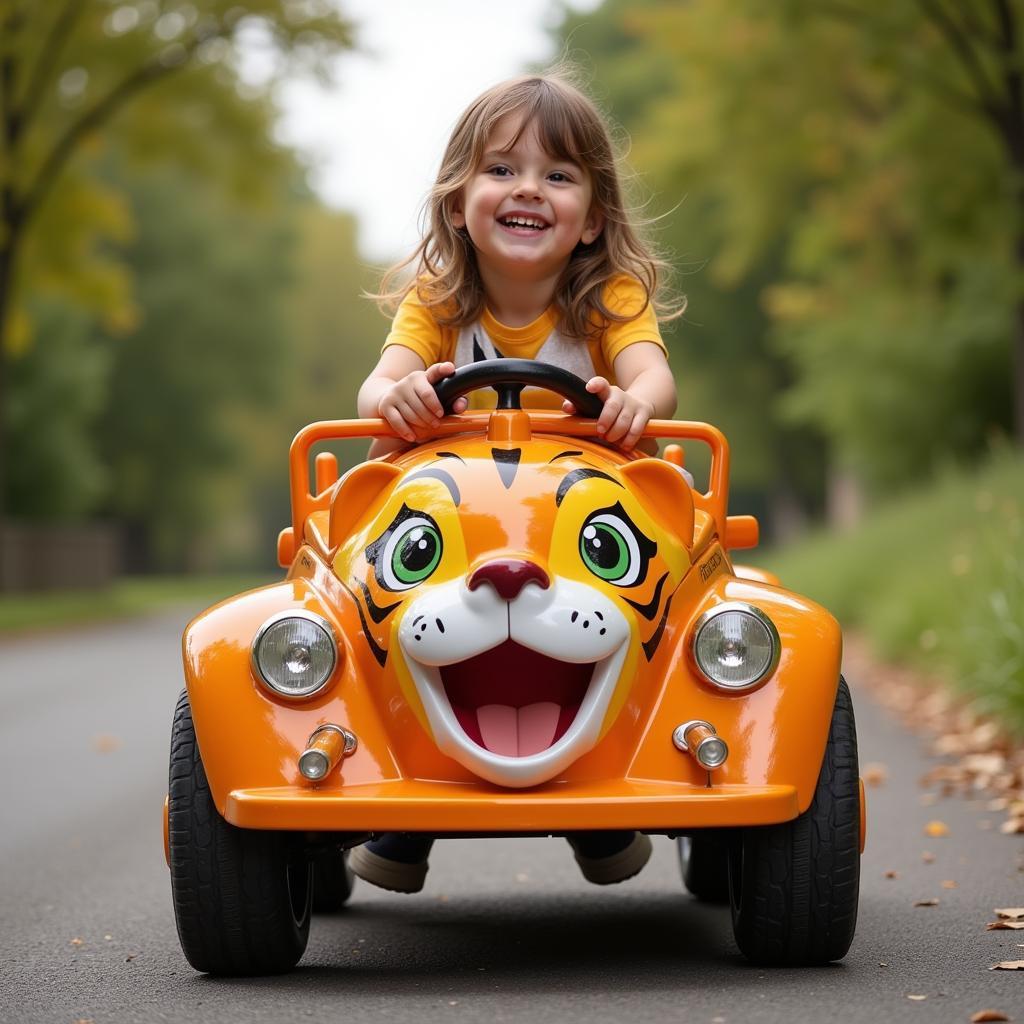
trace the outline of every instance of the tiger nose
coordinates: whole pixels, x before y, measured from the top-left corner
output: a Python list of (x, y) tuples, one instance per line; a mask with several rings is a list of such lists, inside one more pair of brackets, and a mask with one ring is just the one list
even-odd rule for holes
[(542, 589), (548, 589), (550, 582), (547, 573), (536, 564), (525, 560), (513, 559), (500, 559), (487, 562), (472, 573), (468, 585), (470, 591), (474, 590), (484, 583), (489, 583), (503, 600), (510, 601), (515, 599), (526, 584), (532, 582), (538, 583)]

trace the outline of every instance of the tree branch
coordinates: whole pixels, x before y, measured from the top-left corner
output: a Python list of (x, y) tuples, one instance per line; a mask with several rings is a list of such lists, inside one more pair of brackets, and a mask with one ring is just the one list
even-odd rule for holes
[(937, 0), (916, 0), (926, 18), (932, 22), (946, 40), (978, 91), (981, 105), (994, 119), (998, 119), (1001, 105), (1000, 96), (989, 79), (970, 41), (970, 37)]
[(67, 0), (52, 24), (40, 51), (38, 59), (32, 72), (22, 101), (18, 107), (19, 129), (23, 131), (36, 111), (59, 58), (63, 45), (83, 10), (85, 0)]
[(19, 205), (22, 216), (26, 219), (32, 216), (77, 147), (88, 134), (108, 120), (136, 94), (160, 79), (185, 66), (194, 48), (194, 43), (191, 49), (181, 45), (174, 59), (153, 59), (136, 69), (86, 111), (66, 131), (57, 141), (44, 161), (30, 188)]

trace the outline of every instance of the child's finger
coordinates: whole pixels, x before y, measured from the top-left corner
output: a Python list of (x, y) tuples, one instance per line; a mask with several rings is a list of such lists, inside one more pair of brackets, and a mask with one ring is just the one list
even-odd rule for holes
[(622, 409), (623, 405), (621, 396), (613, 392), (611, 396), (606, 400), (597, 424), (598, 433), (607, 433), (616, 421)]
[(570, 415), (575, 414), (576, 410), (574, 404), (570, 401), (564, 400), (562, 404), (562, 411)]
[(455, 367), (453, 363), (449, 361), (447, 362), (433, 364), (427, 368), (426, 373), (427, 381), (432, 385), (451, 375), (455, 372)]
[(406, 423), (398, 409), (393, 405), (389, 405), (379, 410), (381, 415), (385, 420), (400, 437), (407, 441), (415, 441), (415, 435)]
[(613, 423), (608, 429), (606, 435), (607, 440), (616, 442), (625, 436), (633, 420), (634, 412), (627, 408), (623, 407), (619, 412)]
[(412, 385), (415, 394), (427, 411), (436, 421), (444, 415), (442, 405), (433, 388), (426, 377), (422, 377)]
[(611, 386), (607, 379), (602, 376), (595, 376), (588, 381), (586, 385), (586, 390), (601, 397), (606, 397), (611, 390)]
[(637, 444), (647, 423), (649, 418), (645, 411), (641, 410), (635, 413), (627, 433), (623, 439), (622, 444), (624, 448), (631, 449)]
[(406, 422), (413, 427), (428, 427), (432, 425), (432, 419), (421, 402), (415, 397), (397, 403), (400, 412)]
[(468, 398), (464, 397), (459, 397), (453, 404), (453, 413), (459, 414), (463, 412), (468, 408), (469, 402)]

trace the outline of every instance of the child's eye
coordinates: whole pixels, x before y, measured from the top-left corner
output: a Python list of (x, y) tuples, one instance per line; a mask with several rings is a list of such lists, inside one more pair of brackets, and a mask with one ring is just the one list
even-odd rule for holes
[(488, 169), (488, 173), (495, 176), (503, 177), (511, 174), (511, 170), (505, 165), (496, 165)]
[(557, 183), (567, 182), (571, 183), (573, 179), (565, 172), (557, 171), (551, 173), (549, 176), (550, 180), (554, 181)]

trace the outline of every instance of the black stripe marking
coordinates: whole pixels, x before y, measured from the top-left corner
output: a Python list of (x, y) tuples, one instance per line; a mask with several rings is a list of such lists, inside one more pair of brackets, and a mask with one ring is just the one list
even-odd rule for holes
[(663, 614), (655, 631), (647, 642), (642, 644), (643, 649), (648, 661), (652, 660), (662, 639), (672, 600), (676, 592), (684, 581), (681, 579), (666, 602)]
[(566, 457), (579, 456), (583, 454), (582, 451), (567, 450), (560, 453), (549, 460), (549, 464), (550, 464), (559, 459)]
[(373, 621), (378, 624), (401, 605), (401, 601), (382, 607), (376, 604), (366, 584), (361, 580), (356, 579), (355, 581), (363, 595), (368, 610)]
[(510, 489), (514, 481), (522, 452), (521, 448), (506, 449), (492, 448), (491, 453), (505, 489)]
[(641, 615), (648, 620), (653, 620), (660, 603), (662, 588), (669, 574), (666, 572), (657, 583), (654, 595), (650, 602), (643, 604), (624, 597), (623, 599)]
[(652, 660), (662, 638), (669, 611), (674, 593), (666, 601), (664, 612), (655, 631), (647, 642), (643, 642), (642, 646), (648, 662)]
[(440, 451), (436, 453), (438, 457), (445, 458), (452, 458), (456, 459), (465, 464), (465, 460), (455, 453), (446, 451)]
[(560, 505), (569, 489), (575, 484), (589, 478), (598, 478), (608, 480), (623, 488), (621, 483), (602, 471), (591, 469), (577, 469), (569, 472), (559, 485), (556, 494), (556, 507)]
[(356, 606), (360, 619), (362, 629), (361, 632), (378, 664), (384, 668), (387, 658), (387, 650), (379, 646), (371, 634), (369, 628), (363, 609), (358, 600), (355, 593), (342, 581), (338, 580), (352, 598)]
[(404, 479), (399, 486), (403, 486), (408, 483), (418, 479), (431, 478), (436, 479), (443, 483), (449, 491), (453, 502), (457, 507), (460, 503), (461, 499), (460, 491), (453, 477), (446, 470), (431, 468), (427, 468), (412, 474)]

